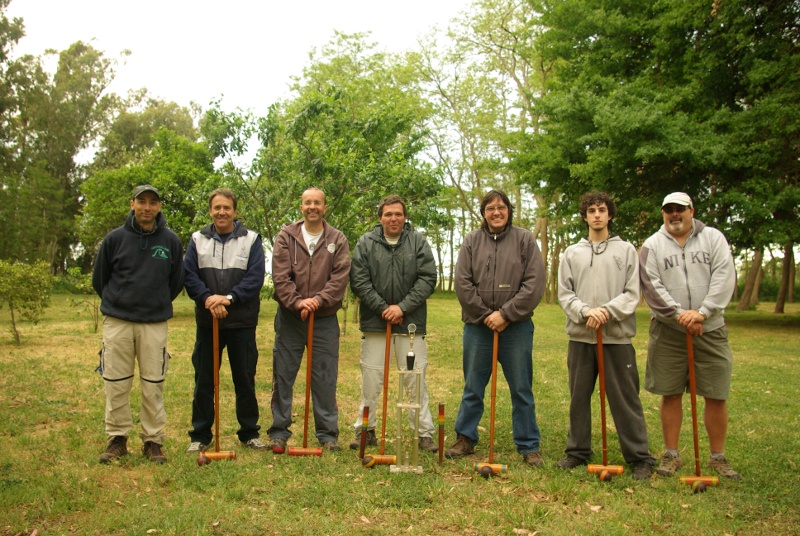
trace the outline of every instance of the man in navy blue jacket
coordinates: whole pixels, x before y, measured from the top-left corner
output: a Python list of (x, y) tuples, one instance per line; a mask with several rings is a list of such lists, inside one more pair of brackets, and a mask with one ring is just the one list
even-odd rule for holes
[(103, 464), (127, 454), (127, 437), (133, 426), (130, 405), (130, 396), (136, 360), (139, 364), (141, 399), (140, 421), (144, 455), (157, 464), (166, 463), (162, 447), (165, 436), (166, 416), (163, 399), (163, 388), (169, 360), (167, 349), (167, 321), (173, 314), (172, 302), (183, 288), (182, 244), (177, 235), (166, 227), (166, 221), (161, 211), (161, 196), (157, 189), (149, 185), (142, 185), (135, 188), (130, 205), (131, 211), (124, 225), (108, 233), (102, 243), (94, 265), (93, 288), (101, 298), (101, 311), (104, 315), (101, 368), (106, 396), (105, 430), (109, 438), (107, 448), (99, 457)]
[(217, 318), (219, 325), (219, 352), (227, 346), (236, 397), (236, 411), (239, 424), (238, 437), (245, 446), (258, 450), (267, 449), (259, 436), (259, 411), (255, 391), (255, 377), (258, 359), (255, 333), (260, 309), (260, 292), (265, 278), (265, 259), (260, 235), (248, 229), (237, 219), (237, 198), (231, 190), (222, 187), (210, 193), (209, 212), (213, 222), (192, 235), (185, 258), (185, 285), (188, 295), (196, 304), (196, 341), (192, 359), (195, 371), (195, 386), (192, 410), (192, 429), (189, 434), (191, 440), (187, 452), (198, 452), (205, 449), (211, 442), (214, 419), (213, 348), (212, 318)]

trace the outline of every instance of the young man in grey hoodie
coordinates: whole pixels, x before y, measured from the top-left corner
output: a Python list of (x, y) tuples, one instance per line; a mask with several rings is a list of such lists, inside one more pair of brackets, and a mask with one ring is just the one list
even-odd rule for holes
[(663, 476), (672, 476), (682, 464), (678, 451), (682, 414), (682, 396), (687, 388), (687, 332), (692, 335), (696, 368), (697, 394), (705, 399), (704, 421), (711, 449), (709, 465), (722, 476), (738, 480), (742, 476), (733, 469), (724, 454), (728, 418), (727, 401), (730, 391), (733, 359), (723, 314), (733, 294), (735, 282), (735, 268), (730, 248), (723, 234), (695, 219), (692, 200), (685, 192), (674, 192), (664, 198), (661, 209), (664, 225), (645, 242), (640, 253), (640, 270), (642, 289), (651, 311), (651, 318), (645, 386), (648, 391), (662, 396), (660, 412), (666, 450), (656, 471)]
[(586, 464), (591, 456), (591, 400), (598, 374), (597, 347), (597, 330), (602, 328), (606, 395), (617, 430), (624, 460), (631, 466), (633, 479), (646, 479), (652, 475), (655, 459), (648, 450), (648, 439), (642, 405), (639, 396), (639, 380), (635, 351), (631, 341), (636, 332), (635, 311), (639, 301), (639, 282), (638, 257), (634, 246), (610, 232), (616, 209), (613, 199), (604, 192), (590, 192), (581, 197), (579, 212), (588, 225), (588, 235), (566, 250), (559, 267), (559, 302), (566, 314), (566, 332), (570, 337), (567, 360), (570, 392), (570, 423), (565, 457), (556, 463), (559, 468), (569, 469)]

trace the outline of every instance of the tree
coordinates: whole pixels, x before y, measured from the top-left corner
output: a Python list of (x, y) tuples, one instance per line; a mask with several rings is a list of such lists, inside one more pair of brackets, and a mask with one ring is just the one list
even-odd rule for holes
[(52, 277), (49, 273), (49, 268), (47, 264), (41, 261), (33, 264), (27, 264), (0, 260), (0, 306), (5, 303), (8, 307), (10, 314), (10, 330), (17, 345), (21, 343), (20, 335), (17, 324), (17, 315), (36, 324), (40, 318), (44, 309), (49, 303), (50, 289), (52, 285)]
[(207, 223), (207, 195), (222, 182), (214, 169), (214, 158), (205, 143), (192, 141), (162, 127), (153, 138), (154, 147), (140, 155), (136, 162), (120, 168), (99, 170), (81, 185), (85, 203), (80, 220), (80, 230), (81, 242), (91, 258), (105, 235), (114, 228), (122, 225), (130, 210), (129, 202), (133, 189), (140, 184), (152, 184), (162, 193), (162, 210), (169, 226), (181, 239), (185, 246), (193, 232)]
[[(238, 188), (249, 201), (243, 211), (250, 224), (259, 229), (270, 246), (283, 223), (299, 217), (299, 202), (302, 191), (312, 185), (325, 189), (329, 208), (326, 219), (343, 231), (352, 245), (375, 222), (377, 204), (380, 198), (390, 193), (401, 194), (411, 209), (416, 225), (424, 227), (434, 216), (433, 206), (438, 189), (435, 170), (419, 157), (423, 146), (425, 107), (414, 88), (413, 73), (399, 58), (374, 50), (374, 45), (365, 44), (363, 35), (339, 35), (315, 57), (294, 86), (295, 98), (272, 106), (267, 116), (257, 120), (261, 147), (247, 175), (233, 176)], [(221, 126), (237, 124), (228, 118)]]
[(723, 229), (737, 250), (796, 240), (798, 213), (797, 175), (800, 122), (800, 77), (797, 70), (798, 2), (741, 0), (707, 1), (695, 0), (650, 0), (642, 2), (623, 0), (560, 0), (541, 4), (541, 22), (548, 28), (539, 39), (541, 52), (556, 65), (548, 93), (539, 104), (545, 118), (541, 135), (530, 137), (520, 161), (530, 165), (527, 181), (543, 183), (548, 190), (565, 195), (559, 210), (573, 212), (580, 194), (591, 189), (603, 189), (622, 197), (615, 230), (639, 243), (659, 225), (658, 202), (668, 191), (683, 190), (691, 193), (704, 220)]
[(116, 63), (92, 47), (79, 41), (59, 53), (56, 71), (51, 75), (43, 69), (41, 58), (25, 56), (11, 63), (7, 83), (14, 89), (9, 123), (11, 127), (5, 147), (7, 151), (0, 206), (0, 217), (9, 224), (0, 257), (25, 260), (44, 259), (55, 273), (65, 270), (73, 246), (77, 241), (74, 219), (80, 208), (79, 188), (82, 177), (76, 158), (104, 129), (118, 102), (115, 95), (106, 93), (106, 88), (113, 78)]

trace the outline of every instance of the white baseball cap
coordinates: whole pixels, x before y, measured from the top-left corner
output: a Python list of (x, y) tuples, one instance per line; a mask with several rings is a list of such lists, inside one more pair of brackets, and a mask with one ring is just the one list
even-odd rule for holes
[(669, 204), (675, 204), (690, 207), (688, 208), (693, 208), (693, 204), (691, 199), (689, 195), (683, 192), (674, 192), (667, 195), (664, 199), (662, 203), (662, 208)]

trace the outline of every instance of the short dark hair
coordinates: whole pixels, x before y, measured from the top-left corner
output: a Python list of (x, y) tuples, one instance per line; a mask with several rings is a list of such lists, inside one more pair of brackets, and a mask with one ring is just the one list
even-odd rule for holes
[(400, 196), (395, 194), (391, 194), (381, 199), (378, 205), (378, 218), (382, 217), (383, 210), (386, 205), (401, 204), (403, 209), (403, 215), (407, 217), (406, 205)]
[(608, 229), (611, 230), (613, 221), (611, 221), (616, 215), (617, 212), (615, 203), (612, 197), (605, 192), (593, 191), (582, 195), (580, 199), (579, 213), (584, 222), (587, 215), (588, 207), (600, 204), (605, 204), (609, 217)]
[(209, 209), (211, 208), (214, 197), (221, 195), (231, 200), (233, 205), (234, 210), (237, 210), (238, 202), (237, 198), (235, 194), (231, 189), (225, 188), (218, 188), (213, 190), (209, 196), (208, 201)]
[(507, 227), (511, 226), (513, 219), (513, 212), (514, 208), (505, 192), (499, 189), (492, 189), (486, 193), (481, 202), (480, 207), (480, 213), (483, 219), (481, 226), (483, 228), (488, 228), (488, 223), (485, 217), (485, 209), (488, 204), (497, 199), (500, 199), (508, 208), (508, 220), (506, 226)]

